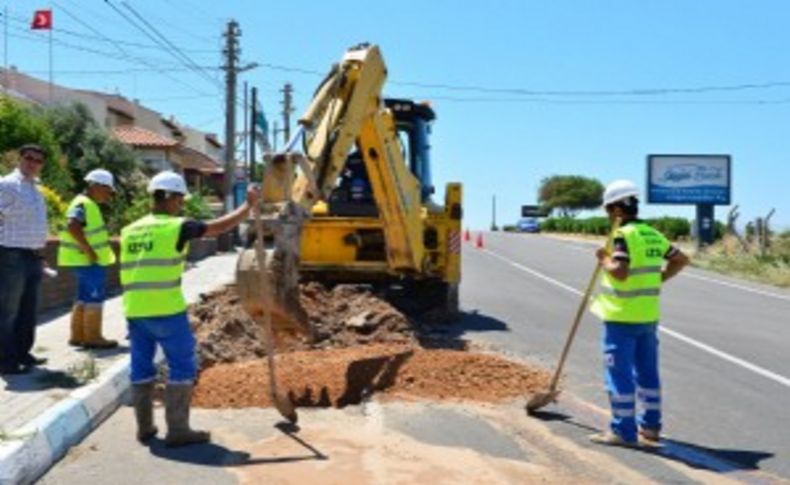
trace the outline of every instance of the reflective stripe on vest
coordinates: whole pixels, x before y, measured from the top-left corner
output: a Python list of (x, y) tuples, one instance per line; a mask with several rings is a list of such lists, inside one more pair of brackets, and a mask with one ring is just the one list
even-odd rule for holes
[(630, 259), (628, 276), (625, 281), (619, 281), (605, 271), (603, 275), (600, 290), (590, 310), (604, 321), (620, 323), (653, 323), (658, 321), (660, 316), (659, 305), (659, 298), (661, 290), (661, 275), (665, 256), (671, 244), (662, 234), (646, 224), (639, 222), (634, 222), (621, 227), (616, 236), (625, 239)]
[(138, 318), (167, 316), (184, 312), (187, 307), (181, 288), (181, 279), (184, 269), (189, 245), (185, 244), (183, 250), (179, 252), (176, 248), (184, 219), (165, 215), (155, 215), (151, 214), (124, 228), (121, 234), (121, 283), (124, 292), (123, 297), (124, 313), (127, 318)]
[[(81, 194), (74, 198), (68, 207), (67, 213), (81, 204), (85, 210), (85, 225), (82, 232), (88, 243), (96, 253), (98, 257), (96, 264), (107, 267), (116, 261), (116, 257), (110, 245), (108, 232), (98, 204), (86, 195)], [(67, 267), (80, 266), (88, 266), (93, 264), (76, 240), (66, 228), (58, 234), (60, 241), (58, 249), (58, 265)]]

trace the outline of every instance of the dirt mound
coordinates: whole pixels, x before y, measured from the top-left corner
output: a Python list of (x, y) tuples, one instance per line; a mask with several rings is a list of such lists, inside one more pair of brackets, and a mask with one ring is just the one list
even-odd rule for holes
[[(408, 318), (385, 301), (358, 286), (340, 285), (330, 290), (317, 283), (310, 283), (301, 287), (300, 301), (315, 332), (316, 341), (312, 347), (320, 348), (339, 348), (372, 343), (414, 343), (416, 339), (414, 330)], [(244, 311), (233, 286), (201, 296), (201, 300), (190, 308), (189, 314), (198, 342), (198, 353), (201, 367), (205, 368), (220, 363), (242, 362), (260, 358), (266, 355), (259, 326)], [(278, 351), (306, 350), (311, 347), (305, 340), (278, 339)]]
[[(349, 348), (291, 352), (277, 357), (278, 384), (286, 391), (297, 406), (308, 407), (340, 407), (361, 402), (366, 397), (374, 393), (383, 393), (390, 396), (436, 399), (458, 399), (494, 402), (516, 397), (545, 388), (548, 381), (548, 374), (496, 356), (452, 350), (430, 350), (408, 345), (377, 344)], [(193, 402), (195, 406), (213, 408), (271, 406), (268, 394), (268, 370), (264, 361), (217, 365), (203, 371), (196, 386)]]

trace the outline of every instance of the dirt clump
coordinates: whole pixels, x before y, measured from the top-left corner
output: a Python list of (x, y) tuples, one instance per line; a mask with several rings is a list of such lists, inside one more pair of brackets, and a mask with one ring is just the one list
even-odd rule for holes
[[(278, 338), (278, 352), (300, 350), (312, 348), (340, 348), (372, 343), (397, 343), (406, 344), (416, 342), (415, 330), (408, 318), (389, 304), (363, 288), (349, 285), (339, 285), (329, 289), (317, 283), (309, 283), (301, 286), (300, 301), (315, 332), (315, 342), (311, 345), (303, 338)], [(200, 301), (190, 307), (189, 315), (198, 343), (198, 352), (201, 369), (220, 363), (242, 362), (261, 358), (266, 356), (260, 326), (245, 312), (234, 288), (230, 286), (212, 293), (201, 295)]]
[[(315, 332), (315, 342), (278, 337), (277, 354), (278, 384), (296, 405), (302, 407), (342, 407), (359, 403), (373, 394), (402, 398), (453, 399), (493, 402), (510, 399), (545, 388), (549, 378), (546, 373), (491, 354), (471, 352), (464, 341), (446, 339), (432, 340), (419, 330), (419, 326), (383, 299), (358, 286), (340, 285), (330, 289), (316, 283), (301, 285), (300, 301)], [(201, 370), (193, 400), (195, 406), (211, 408), (233, 408), (270, 406), (268, 394), (268, 374), (261, 328), (245, 313), (233, 286), (201, 297), (201, 301), (190, 308), (190, 317), (197, 339)]]
[[(355, 347), (291, 352), (277, 356), (278, 383), (296, 405), (302, 407), (341, 407), (359, 403), (374, 393), (403, 398), (450, 399), (497, 402), (521, 396), (544, 388), (548, 382), (547, 373), (492, 355), (452, 350), (426, 349), (410, 345), (394, 344), (376, 344)], [(218, 365), (203, 371), (196, 386), (193, 402), (197, 407), (218, 408), (236, 408), (266, 406), (271, 405), (268, 395), (268, 371), (265, 361), (258, 361)]]

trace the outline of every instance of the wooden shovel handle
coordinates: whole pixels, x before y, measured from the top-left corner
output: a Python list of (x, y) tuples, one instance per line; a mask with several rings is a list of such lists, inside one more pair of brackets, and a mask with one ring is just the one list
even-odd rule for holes
[(263, 317), (264, 337), (268, 362), (268, 366), (271, 398), (274, 400), (277, 393), (277, 389), (274, 358), (274, 345), (273, 341), (274, 337), (271, 325), (271, 303), (270, 299), (268, 275), (266, 271), (265, 262), (265, 252), (263, 244), (263, 224), (258, 204), (256, 203), (252, 208), (254, 224), (256, 234), (255, 241), (255, 249), (261, 283)]
[[(601, 267), (600, 262), (598, 262), (589, 281), (582, 300), (578, 308), (572, 325), (564, 346), (556, 369), (550, 384), (550, 392), (556, 391), (560, 376), (583, 315), (588, 303), (591, 294), (597, 282)], [(610, 252), (613, 244), (614, 237), (621, 223), (619, 218), (614, 221), (605, 246), (607, 252)]]

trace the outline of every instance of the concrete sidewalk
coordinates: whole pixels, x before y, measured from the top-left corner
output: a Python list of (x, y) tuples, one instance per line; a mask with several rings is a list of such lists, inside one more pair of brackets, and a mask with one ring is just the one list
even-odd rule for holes
[[(27, 375), (0, 376), (0, 484), (30, 483), (38, 478), (72, 446), (76, 444), (115, 410), (129, 387), (128, 373), (129, 361), (126, 322), (123, 317), (120, 295), (106, 302), (104, 312), (104, 337), (119, 340), (119, 348), (102, 351), (85, 351), (68, 346), (70, 313), (42, 315), (38, 328), (34, 354), (49, 359), (47, 364)], [(228, 253), (203, 260), (187, 269), (183, 279), (183, 290), (189, 303), (196, 301), (201, 293), (209, 292), (233, 281), (237, 254)]]

